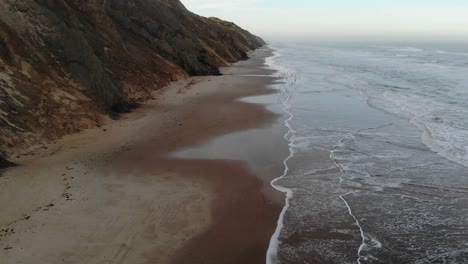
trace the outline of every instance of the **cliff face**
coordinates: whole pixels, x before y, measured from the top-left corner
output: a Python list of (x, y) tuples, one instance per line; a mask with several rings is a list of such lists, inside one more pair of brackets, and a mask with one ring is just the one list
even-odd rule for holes
[(171, 81), (185, 78), (191, 75), (203, 75), (218, 74), (218, 68), (246, 57), (246, 52), (265, 44), (261, 39), (231, 23), (215, 18), (206, 18), (191, 13), (177, 0), (2, 0), (0, 4), (0, 156), (9, 155), (14, 148), (29, 146), (42, 140), (51, 140), (62, 135), (98, 125), (103, 114), (114, 115), (120, 112), (125, 112), (133, 105), (148, 98), (151, 92), (166, 85)]

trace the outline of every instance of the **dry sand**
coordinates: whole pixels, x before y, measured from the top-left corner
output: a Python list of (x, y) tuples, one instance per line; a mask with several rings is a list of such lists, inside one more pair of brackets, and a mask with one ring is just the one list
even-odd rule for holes
[[(249, 156), (247, 150), (242, 160), (217, 160), (172, 158), (167, 155), (178, 150), (203, 144), (213, 137), (228, 133), (257, 127), (277, 121), (279, 117), (259, 105), (240, 102), (236, 99), (247, 96), (272, 93), (265, 87), (277, 80), (269, 77), (246, 77), (238, 74), (270, 74), (262, 68), (263, 60), (270, 52), (264, 49), (254, 53), (251, 60), (239, 63), (226, 70), (227, 75), (215, 77), (198, 77), (174, 84), (158, 92), (157, 99), (119, 120), (102, 127), (67, 136), (35, 156), (16, 160), (21, 166), (7, 170), (0, 178), (0, 263), (16, 263), (264, 263), (269, 238), (274, 231), (281, 204), (282, 197), (270, 189), (268, 181), (281, 174), (279, 165), (264, 175), (254, 175), (247, 163)], [(270, 146), (273, 139), (280, 142), (281, 138), (269, 137), (248, 142), (259, 148)], [(272, 156), (269, 163), (276, 162), (280, 165), (285, 152), (285, 148)]]

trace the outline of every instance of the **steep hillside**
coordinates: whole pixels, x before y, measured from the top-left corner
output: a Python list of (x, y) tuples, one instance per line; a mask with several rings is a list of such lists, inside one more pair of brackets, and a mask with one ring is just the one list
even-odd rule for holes
[(104, 114), (114, 117), (149, 97), (151, 92), (166, 85), (171, 81), (186, 78), (191, 75), (204, 75), (219, 74), (218, 68), (246, 57), (247, 52), (265, 44), (262, 40), (232, 23), (215, 18), (207, 18), (191, 13), (177, 0), (129, 0), (125, 1), (89, 0), (5, 0), (0, 2), (0, 160), (14, 151), (23, 150), (36, 143), (54, 139), (62, 135), (98, 125)]

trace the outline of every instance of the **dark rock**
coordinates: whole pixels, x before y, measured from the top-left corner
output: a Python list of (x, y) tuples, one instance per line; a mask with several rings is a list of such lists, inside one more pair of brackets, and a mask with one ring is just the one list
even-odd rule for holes
[(0, 157), (0, 169), (5, 169), (11, 167), (17, 166), (18, 165), (7, 160), (2, 157)]

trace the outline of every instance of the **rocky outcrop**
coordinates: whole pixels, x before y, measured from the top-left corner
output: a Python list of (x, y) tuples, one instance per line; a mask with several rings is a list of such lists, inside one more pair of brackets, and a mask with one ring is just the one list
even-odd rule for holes
[[(2, 169), (6, 169), (6, 168), (15, 166), (17, 165), (1, 157), (0, 158), (0, 170)], [(0, 175), (1, 177), (1, 173)]]
[(114, 116), (149, 98), (151, 92), (166, 85), (171, 81), (182, 79), (192, 75), (210, 75), (219, 73), (218, 68), (246, 57), (247, 52), (265, 44), (262, 40), (232, 23), (215, 18), (207, 18), (191, 13), (177, 0), (22, 0), (0, 0), (0, 156), (11, 154), (13, 150), (26, 147), (42, 141), (52, 140), (62, 135), (98, 125), (104, 115)]

